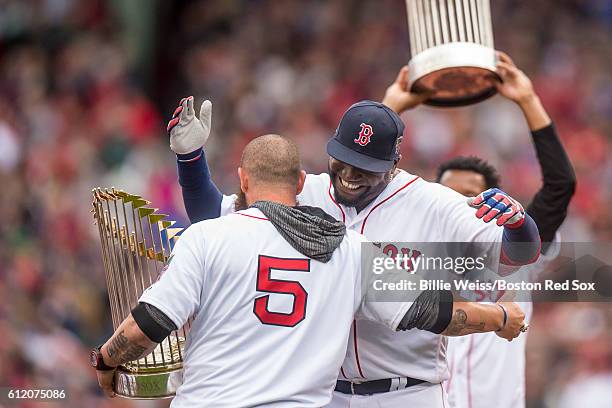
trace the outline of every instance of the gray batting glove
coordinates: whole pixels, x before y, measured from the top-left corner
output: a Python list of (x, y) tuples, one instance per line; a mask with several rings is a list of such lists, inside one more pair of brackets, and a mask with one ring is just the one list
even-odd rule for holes
[(177, 154), (187, 154), (195, 151), (204, 146), (210, 134), (212, 114), (212, 101), (206, 100), (202, 103), (198, 117), (195, 116), (194, 105), (194, 97), (190, 96), (181, 100), (172, 117), (167, 126), (167, 130), (170, 138), (170, 148)]

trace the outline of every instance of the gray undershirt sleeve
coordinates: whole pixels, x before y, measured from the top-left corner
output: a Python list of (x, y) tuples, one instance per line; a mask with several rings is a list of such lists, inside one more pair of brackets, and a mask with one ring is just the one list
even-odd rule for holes
[(432, 332), (438, 334), (442, 333), (446, 328), (450, 322), (452, 316), (453, 296), (451, 291), (423, 291), (417, 298), (409, 309), (400, 323), (397, 330), (409, 330), (415, 328)]

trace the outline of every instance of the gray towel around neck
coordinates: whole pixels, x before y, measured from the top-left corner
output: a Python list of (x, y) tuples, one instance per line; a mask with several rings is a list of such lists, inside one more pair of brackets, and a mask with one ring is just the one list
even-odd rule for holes
[(315, 260), (325, 263), (331, 259), (333, 252), (340, 244), (345, 236), (346, 228), (342, 222), (336, 220), (319, 208), (303, 206), (290, 207), (282, 204), (269, 201), (258, 201), (250, 206), (260, 210), (272, 223), (277, 230), (292, 247), (304, 255)]

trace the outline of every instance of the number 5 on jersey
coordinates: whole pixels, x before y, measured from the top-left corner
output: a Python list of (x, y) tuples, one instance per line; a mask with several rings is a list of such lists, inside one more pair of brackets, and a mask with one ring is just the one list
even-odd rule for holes
[(263, 324), (290, 327), (294, 327), (305, 318), (307, 300), (308, 294), (299, 281), (272, 279), (270, 275), (272, 270), (276, 270), (300, 272), (310, 272), (310, 259), (297, 259), (279, 258), (262, 255), (258, 256), (258, 266), (256, 290), (264, 292), (293, 295), (294, 299), (291, 313), (270, 312), (268, 309), (269, 294), (255, 298), (253, 310), (255, 314)]

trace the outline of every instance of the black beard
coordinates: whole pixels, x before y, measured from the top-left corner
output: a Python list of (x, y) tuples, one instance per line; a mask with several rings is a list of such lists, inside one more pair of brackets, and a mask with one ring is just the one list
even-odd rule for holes
[(353, 199), (346, 198), (340, 195), (338, 191), (337, 185), (338, 176), (337, 178), (337, 173), (333, 172), (329, 166), (328, 169), (328, 173), (330, 176), (334, 190), (334, 198), (337, 203), (349, 207), (359, 207), (363, 200), (362, 199), (367, 196), (371, 189), (371, 187), (367, 187), (361, 195)]
[(237, 198), (234, 205), (234, 211), (239, 211), (244, 210), (248, 208), (246, 200), (246, 197), (244, 193), (240, 188), (237, 193), (236, 192)]
[[(334, 198), (337, 203), (349, 207), (355, 207), (358, 212), (369, 205), (383, 191), (393, 178), (392, 172), (389, 172), (385, 177), (384, 183), (374, 186), (367, 186), (365, 190), (357, 197), (353, 199), (344, 198), (337, 192), (339, 191), (336, 185), (338, 178), (337, 173), (332, 171), (331, 167), (328, 164), (328, 173), (332, 181), (332, 185), (334, 188)], [(379, 190), (377, 194), (372, 196), (372, 190)]]
[(339, 194), (334, 181), (332, 184), (334, 188), (334, 198), (338, 204), (341, 204), (348, 207), (357, 207), (362, 204), (363, 198), (367, 196), (371, 188), (372, 187), (367, 187), (364, 191), (360, 196), (353, 199), (349, 199), (344, 197)]

